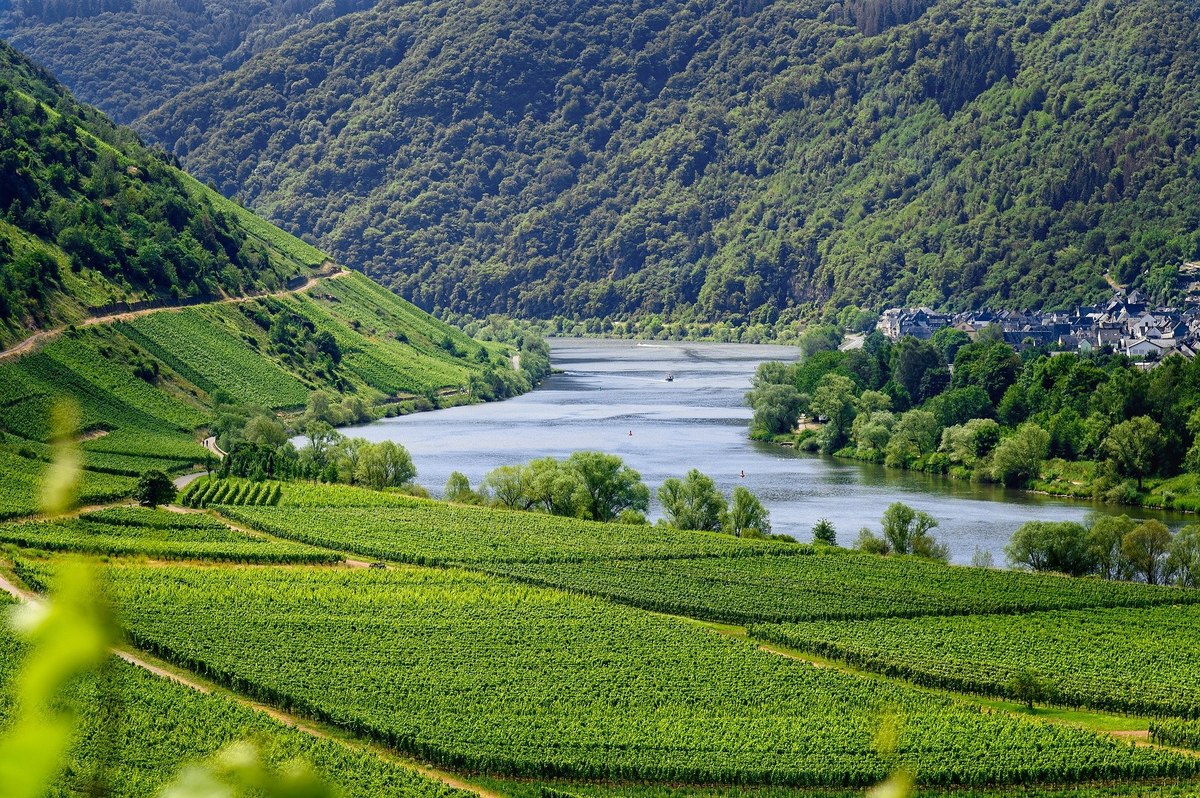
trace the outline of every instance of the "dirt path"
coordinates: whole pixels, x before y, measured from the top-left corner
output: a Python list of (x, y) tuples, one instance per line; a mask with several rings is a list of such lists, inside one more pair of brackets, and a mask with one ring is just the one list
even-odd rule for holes
[[(255, 293), (242, 296), (220, 298), (211, 302), (187, 306), (168, 306), (143, 309), (89, 317), (74, 324), (75, 328), (130, 320), (154, 313), (181, 309), (185, 307), (202, 307), (209, 305), (242, 303), (266, 297), (284, 296), (308, 291), (324, 279), (337, 279), (350, 273), (344, 269), (328, 272), (323, 270), (312, 276), (302, 285), (297, 288), (274, 292)], [(0, 351), (0, 361), (17, 358), (32, 351), (41, 344), (60, 335), (68, 325), (64, 325), (35, 333), (6, 350)], [(325, 264), (331, 266), (331, 261)]]

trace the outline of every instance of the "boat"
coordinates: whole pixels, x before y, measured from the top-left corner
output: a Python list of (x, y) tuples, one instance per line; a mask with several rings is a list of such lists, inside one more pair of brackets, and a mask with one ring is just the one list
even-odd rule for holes
[(665, 381), (669, 382), (673, 382), (674, 378), (675, 378), (673, 373), (669, 372), (665, 377)]

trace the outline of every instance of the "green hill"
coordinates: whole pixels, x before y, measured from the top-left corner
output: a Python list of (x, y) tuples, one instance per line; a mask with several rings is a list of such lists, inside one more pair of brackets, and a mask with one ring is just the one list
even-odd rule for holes
[(200, 184), (142, 145), (134, 134), (73, 100), (62, 86), (0, 42), (0, 159), (5, 176), (0, 188), (0, 342), (9, 345), (0, 355), (0, 517), (31, 514), (37, 509), (39, 488), (58, 430), (52, 421), (54, 407), (65, 397), (78, 408), (78, 436), (85, 460), (81, 499), (92, 503), (130, 494), (137, 476), (151, 467), (171, 473), (187, 470), (207, 456), (199, 441), (220, 413), (301, 411), (316, 390), (351, 399), (356, 420), (421, 406), (503, 396), (526, 389), (539, 375), (513, 372), (509, 345), (484, 344), (435, 319), (360, 274), (337, 269), (322, 252), (262, 220)]
[[(712, 4), (612, 1), (382, 3), (303, 29), (142, 115), (135, 126), (171, 149), (192, 171), (294, 231), (309, 231), (342, 261), (355, 264), (424, 308), (540, 317), (615, 318), (670, 314), (673, 318), (765, 323), (843, 304), (1067, 305), (1106, 294), (1106, 276), (1160, 291), (1181, 261), (1196, 258), (1200, 199), (1195, 123), (1200, 103), (1196, 4), (1185, 0), (1071, 0), (1049, 3), (1038, 0), (754, 0)], [(66, 67), (82, 60), (52, 43), (46, 23), (20, 34), (38, 54)], [(133, 42), (117, 16), (102, 16), (114, 38)]]

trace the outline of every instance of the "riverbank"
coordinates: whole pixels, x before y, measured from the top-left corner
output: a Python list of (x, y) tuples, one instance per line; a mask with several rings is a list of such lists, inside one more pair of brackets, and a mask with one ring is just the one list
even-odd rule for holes
[[(1145, 477), (1139, 490), (1137, 480), (1115, 477), (1107, 473), (1103, 463), (1094, 461), (1071, 461), (1055, 458), (1043, 461), (1038, 476), (1023, 487), (1009, 488), (1027, 494), (1154, 510), (1193, 514), (1200, 513), (1200, 475), (1186, 473), (1171, 477)], [(915, 472), (940, 476), (972, 484), (996, 484), (993, 480), (983, 478), (976, 469), (962, 465), (951, 465), (936, 452), (919, 458), (906, 468), (885, 464), (878, 451), (868, 457), (860, 456), (856, 447), (846, 447), (828, 456), (832, 459), (868, 463), (897, 472)], [(816, 454), (816, 428), (809, 427), (794, 434), (767, 436), (750, 436), (755, 440)]]

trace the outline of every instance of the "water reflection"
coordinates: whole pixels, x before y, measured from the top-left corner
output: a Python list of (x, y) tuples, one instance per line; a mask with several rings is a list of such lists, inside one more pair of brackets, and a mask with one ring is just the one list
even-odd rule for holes
[[(546, 456), (564, 457), (579, 449), (597, 449), (621, 455), (654, 490), (665, 479), (695, 466), (711, 476), (726, 493), (739, 483), (759, 495), (770, 511), (775, 530), (809, 541), (811, 527), (820, 517), (829, 518), (837, 528), (839, 542), (850, 543), (862, 526), (876, 527), (885, 507), (900, 500), (939, 519), (938, 537), (948, 542), (954, 562), (969, 562), (977, 549), (990, 552), (997, 563), (1004, 563), (1003, 548), (1019, 524), (1032, 519), (1081, 520), (1093, 509), (1112, 513), (1113, 508), (1055, 499), (928, 475), (824, 458), (746, 439), (749, 412), (742, 399), (755, 369), (762, 360), (794, 360), (795, 349), (771, 346), (584, 340), (553, 340), (552, 361), (564, 373), (552, 375), (539, 390), (511, 400), (383, 420), (345, 432), (375, 440), (394, 439), (411, 450), (422, 484), (438, 494), (452, 470), (465, 473), (475, 486), (490, 469)], [(1173, 524), (1183, 523), (1181, 516), (1154, 514)]]

